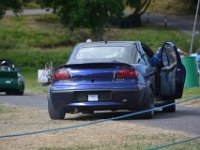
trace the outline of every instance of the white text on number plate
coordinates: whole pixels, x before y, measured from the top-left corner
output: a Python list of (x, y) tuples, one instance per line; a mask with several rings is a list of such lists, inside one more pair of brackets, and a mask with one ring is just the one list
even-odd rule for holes
[(98, 101), (98, 95), (88, 95), (88, 101)]

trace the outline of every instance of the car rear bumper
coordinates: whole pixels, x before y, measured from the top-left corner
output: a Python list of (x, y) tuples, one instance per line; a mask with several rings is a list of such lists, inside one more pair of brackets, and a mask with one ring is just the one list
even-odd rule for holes
[(25, 86), (24, 83), (19, 84), (18, 82), (18, 78), (1, 78), (0, 76), (0, 92), (6, 92), (19, 91), (23, 91)]
[[(65, 112), (70, 112), (73, 108), (77, 108), (79, 111), (92, 110), (110, 110), (123, 109), (138, 110), (140, 109), (146, 88), (147, 87), (144, 87), (140, 89), (106, 89), (76, 90), (55, 90), (57, 91), (51, 90), (49, 92), (49, 97), (48, 99), (55, 109), (62, 109), (67, 111)], [(89, 95), (98, 95), (98, 100), (92, 101), (89, 99)]]
[(15, 87), (11, 86), (12, 87), (0, 88), (0, 92), (7, 92), (20, 91), (24, 91), (24, 86), (19, 86)]

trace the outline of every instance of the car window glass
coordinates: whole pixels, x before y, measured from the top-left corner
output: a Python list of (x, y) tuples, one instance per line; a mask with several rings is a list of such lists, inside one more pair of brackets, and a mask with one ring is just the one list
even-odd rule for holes
[(125, 47), (90, 47), (86, 48), (82, 48), (80, 49), (79, 50), (75, 57), (77, 59), (86, 59), (103, 58), (118, 58), (122, 57), (125, 51)]
[[(166, 44), (163, 48), (163, 63), (165, 66), (168, 65), (176, 64), (177, 63), (177, 59), (176, 56), (177, 58), (175, 50), (173, 46), (169, 44)], [(164, 57), (166, 56), (168, 60), (168, 62), (166, 61), (164, 61)]]
[(169, 66), (169, 63), (168, 56), (165, 49), (163, 49), (162, 56), (162, 63), (164, 67), (167, 66)]
[(137, 61), (138, 63), (146, 65), (147, 64), (144, 58), (146, 56), (144, 55), (142, 56), (139, 52), (137, 55)]
[(101, 63), (114, 62), (131, 64), (136, 62), (136, 57), (137, 51), (136, 46), (132, 44), (133, 45), (123, 46), (91, 46), (91, 45), (88, 47), (80, 47), (71, 59), (71, 64), (75, 64), (90, 63)]
[(176, 63), (177, 63), (176, 54), (174, 50), (175, 49), (171, 49), (167, 51), (167, 53), (169, 60), (169, 65)]

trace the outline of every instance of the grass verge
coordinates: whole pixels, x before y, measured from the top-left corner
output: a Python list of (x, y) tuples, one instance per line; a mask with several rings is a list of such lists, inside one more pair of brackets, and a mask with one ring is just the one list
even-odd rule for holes
[(0, 114), (9, 113), (7, 112), (12, 112), (14, 110), (12, 108), (8, 107), (7, 107), (0, 105)]
[[(65, 63), (67, 61), (72, 49), (76, 43), (82, 42), (86, 39), (91, 37), (88, 29), (82, 29), (71, 31), (63, 27), (59, 22), (58, 18), (54, 15), (35, 15), (31, 16), (8, 17), (4, 17), (0, 22), (0, 59), (9, 59), (13, 60), (20, 71), (24, 75), (26, 82), (26, 93), (46, 94), (47, 87), (42, 87), (40, 83), (37, 82), (37, 70), (43, 68), (45, 63), (52, 61), (54, 66), (55, 67)], [(164, 41), (172, 41), (180, 48), (186, 51), (189, 49), (190, 36), (185, 33), (172, 29), (164, 29), (163, 27), (151, 26), (144, 26), (139, 28), (127, 29), (113, 29), (107, 30), (104, 39), (109, 40), (123, 40), (131, 41), (136, 40), (141, 41), (147, 44), (155, 51), (161, 46)], [(185, 89), (183, 98), (187, 98), (198, 94), (198, 88), (193, 88), (195, 90)], [(198, 41), (198, 36), (194, 39)]]
[[(133, 149), (140, 150), (147, 149), (158, 146), (168, 143), (172, 143), (192, 137), (192, 135), (178, 131), (173, 131), (143, 126), (141, 124), (127, 123), (126, 121), (122, 121), (110, 121), (98, 124), (91, 126), (87, 126), (80, 128), (68, 130), (64, 130), (59, 132), (51, 132), (40, 134), (18, 137), (8, 138), (4, 139), (0, 139), (0, 149), (30, 149), (51, 150), (55, 149), (64, 150), (82, 150), (91, 149), (104, 150), (127, 149), (125, 150)], [(11, 112), (0, 114), (0, 135), (4, 135), (12, 133), (19, 133), (42, 130), (44, 129), (63, 127), (69, 126), (77, 124), (88, 123), (99, 118), (94, 116), (92, 120), (88, 119), (84, 119), (84, 116), (80, 117), (79, 114), (67, 114), (68, 120), (57, 120), (53, 121), (49, 119), (47, 112), (44, 110), (34, 108), (9, 106), (0, 104), (1, 107), (15, 108), (15, 113)], [(176, 146), (170, 147), (170, 149), (198, 149), (200, 142), (199, 140), (195, 140), (187, 143)]]
[[(194, 14), (195, 12), (195, 0), (167, 0), (163, 1), (159, 0), (153, 0), (150, 5), (147, 11), (148, 12), (156, 13), (160, 13), (166, 15), (183, 15)], [(197, 1), (196, 2), (197, 4)]]

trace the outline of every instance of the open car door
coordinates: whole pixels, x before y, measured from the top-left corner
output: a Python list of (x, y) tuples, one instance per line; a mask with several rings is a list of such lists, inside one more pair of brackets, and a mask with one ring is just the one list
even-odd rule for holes
[(160, 72), (160, 94), (163, 99), (172, 99), (181, 98), (182, 96), (184, 85), (185, 80), (186, 72), (185, 68), (181, 61), (180, 56), (175, 45), (173, 43), (169, 42), (165, 42), (162, 46), (159, 52), (160, 60), (162, 65)]

